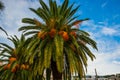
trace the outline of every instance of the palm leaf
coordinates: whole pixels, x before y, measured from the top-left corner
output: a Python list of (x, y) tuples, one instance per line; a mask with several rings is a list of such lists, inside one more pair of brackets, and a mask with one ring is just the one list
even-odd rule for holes
[(38, 31), (28, 31), (24, 33), (25, 36), (38, 33)]
[(4, 31), (7, 36), (8, 36), (7, 32), (1, 27), (0, 28), (3, 32)]
[(34, 19), (27, 18), (23, 18), (22, 21), (24, 23), (33, 24), (34, 26), (35, 22)]
[(77, 25), (83, 22), (84, 21), (89, 20), (87, 17), (86, 19), (78, 20), (74, 21), (72, 24), (72, 26)]
[(77, 32), (79, 35), (90, 36), (89, 33), (82, 30), (77, 29)]
[(95, 41), (88, 37), (83, 35), (79, 35), (79, 39), (80, 39), (85, 42), (87, 43), (95, 49), (98, 50), (96, 45), (97, 43)]
[(56, 49), (56, 54), (55, 54), (57, 66), (59, 72), (62, 72), (63, 66), (63, 42), (64, 42), (62, 37), (57, 35), (56, 35), (54, 39), (54, 41)]
[(53, 14), (56, 19), (58, 16), (58, 11), (56, 1), (54, 1), (53, 4), (53, 12), (54, 10)]
[(60, 10), (60, 14), (62, 14), (65, 10), (66, 12), (66, 10), (68, 6), (69, 0), (65, 0), (62, 5)]
[(34, 26), (24, 26), (20, 28), (19, 27), (19, 31), (23, 31), (26, 32), (24, 31), (29, 30), (34, 29), (32, 30), (36, 29), (34, 30), (39, 29), (40, 29), (40, 27)]
[(81, 6), (77, 6), (75, 9), (71, 10), (71, 11), (68, 17), (69, 17), (69, 19), (74, 15), (79, 8)]
[(37, 11), (39, 15), (45, 22), (48, 21), (50, 16), (49, 17), (49, 13), (47, 13), (44, 9), (40, 8), (38, 8)]
[(49, 42), (44, 49), (44, 62), (45, 68), (49, 68), (51, 63), (52, 51), (52, 47), (53, 47), (51, 43), (52, 42)]
[(0, 43), (0, 45), (5, 47), (10, 50), (14, 49), (10, 46), (4, 43)]
[(44, 0), (39, 0), (40, 3), (42, 7), (46, 12), (47, 10), (48, 15), (50, 12), (48, 6), (42, 1)]
[(50, 14), (52, 17), (54, 12), (53, 7), (53, 1), (51, 0), (49, 0), (50, 12)]
[(69, 8), (68, 6), (68, 10), (67, 8), (65, 12), (64, 10), (64, 14), (62, 15), (64, 15), (64, 19), (68, 19), (69, 21), (69, 17), (70, 11), (71, 11), (74, 4), (74, 2)]

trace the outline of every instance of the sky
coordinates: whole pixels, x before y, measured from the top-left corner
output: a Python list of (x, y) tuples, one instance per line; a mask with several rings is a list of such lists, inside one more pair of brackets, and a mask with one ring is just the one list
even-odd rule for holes
[[(90, 75), (95, 75), (95, 69), (97, 70), (97, 74), (100, 75), (106, 75), (120, 73), (120, 7), (120, 0), (70, 0), (70, 3), (68, 4), (72, 4), (74, 1), (75, 5), (74, 6), (80, 5), (80, 7), (76, 14), (81, 16), (77, 19), (91, 18), (89, 19), (91, 20), (83, 22), (80, 26), (80, 29), (86, 31), (90, 33), (92, 39), (94, 39), (97, 43), (98, 51), (91, 49), (94, 54), (96, 57), (96, 59), (94, 61), (88, 60), (88, 65), (87, 74)], [(21, 32), (18, 32), (18, 28), (19, 28), (24, 25), (26, 25), (21, 22), (22, 18), (28, 17), (31, 18), (38, 18), (34, 13), (29, 10), (30, 7), (36, 9), (41, 6), (40, 5), (38, 1), (39, 0), (0, 0), (1, 1), (3, 2), (5, 6), (5, 10), (0, 14), (0, 26), (1, 26), (8, 32), (9, 36), (15, 35), (20, 36)], [(4, 42), (9, 43), (6, 36), (4, 32), (0, 31), (0, 42)], [(63, 0), (56, 0), (59, 5), (62, 4)], [(48, 0), (44, 0), (46, 4), (48, 4)], [(11, 43), (10, 45), (12, 45)]]

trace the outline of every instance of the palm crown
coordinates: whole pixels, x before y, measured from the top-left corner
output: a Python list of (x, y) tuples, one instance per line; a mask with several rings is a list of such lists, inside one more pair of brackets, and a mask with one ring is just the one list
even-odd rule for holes
[(80, 7), (73, 8), (74, 4), (70, 5), (69, 4), (69, 0), (65, 0), (62, 5), (57, 5), (56, 1), (50, 0), (49, 1), (49, 6), (48, 6), (41, 0), (39, 0), (39, 1), (41, 5), (42, 6), (37, 9), (30, 8), (30, 10), (34, 12), (39, 17), (44, 21), (40, 21), (36, 19), (26, 18), (25, 18), (21, 21), (24, 23), (30, 24), (29, 25), (19, 28), (19, 31), (23, 31), (24, 35), (32, 35), (32, 37), (28, 39), (29, 43), (26, 43), (26, 50), (25, 48), (26, 53), (22, 55), (27, 63), (30, 65), (33, 72), (32, 76), (43, 75), (46, 70), (46, 76), (47, 80), (49, 80), (52, 71), (53, 75), (53, 78), (54, 80), (59, 79), (61, 80), (62, 78), (61, 76), (65, 77), (64, 78), (64, 80), (69, 79), (70, 79), (72, 73), (73, 74), (77, 74), (81, 77), (83, 77), (85, 74), (85, 69), (87, 69), (87, 61), (88, 57), (91, 58), (92, 61), (95, 57), (91, 51), (90, 51), (88, 46), (87, 45), (87, 44), (94, 48), (95, 49), (97, 49), (96, 44), (96, 42), (90, 38), (90, 35), (86, 32), (78, 28), (72, 27), (82, 23), (84, 21), (89, 19), (76, 20), (78, 16), (76, 16), (74, 15), (78, 9)]
[(29, 40), (25, 40), (25, 37), (22, 35), (20, 39), (16, 36), (9, 38), (8, 39), (13, 43), (14, 47), (9, 46), (9, 45), (4, 43), (0, 43), (0, 50), (1, 48), (0, 52), (1, 50), (0, 57), (1, 57), (0, 60), (1, 61), (4, 63), (1, 67), (0, 65), (0, 79), (5, 80), (25, 80), (29, 79), (30, 80), (28, 76), (30, 75), (30, 68), (28, 64), (28, 62), (26, 62), (22, 55), (26, 53), (26, 50), (27, 46), (25, 44), (29, 42)]
[[(80, 77), (84, 75), (84, 68), (88, 67), (87, 66), (87, 56), (91, 58), (93, 60), (95, 57), (89, 49), (86, 44), (88, 44), (94, 48), (97, 49), (96, 44), (89, 36), (90, 36), (87, 32), (80, 30), (78, 29), (80, 28), (73, 28), (73, 26), (75, 26), (79, 24), (83, 21), (87, 20), (89, 19), (77, 20), (75, 19), (79, 16), (74, 16), (79, 7), (79, 6), (73, 9), (73, 4), (69, 6), (68, 7), (69, 0), (65, 0), (63, 4), (60, 6), (59, 7), (56, 3), (56, 1), (49, 0), (49, 7), (41, 0), (40, 1), (41, 7), (35, 10), (36, 9), (31, 8), (29, 9), (39, 16), (43, 21), (40, 22), (40, 21), (36, 19), (26, 18), (24, 18), (21, 22), (31, 24), (28, 26), (24, 26), (18, 29), (21, 31), (24, 31), (24, 35), (28, 35), (32, 34), (37, 37), (32, 41), (34, 45), (32, 46), (36, 46), (37, 44), (37, 47), (33, 49), (33, 51), (38, 50), (39, 50), (39, 53), (36, 52), (36, 54), (40, 55), (39, 65), (41, 66), (41, 70), (42, 72), (44, 68), (45, 69), (52, 67), (51, 66), (53, 60), (56, 64), (57, 68), (59, 72), (64, 72), (65, 70), (69, 70), (70, 73), (75, 73), (75, 72), (79, 73)], [(35, 53), (31, 54), (34, 55), (35, 55)]]

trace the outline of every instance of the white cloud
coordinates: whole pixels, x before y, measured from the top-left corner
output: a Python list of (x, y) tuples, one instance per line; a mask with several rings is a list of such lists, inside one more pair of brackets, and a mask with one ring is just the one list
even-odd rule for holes
[[(16, 0), (18, 1), (14, 0), (4, 0), (3, 2), (5, 6), (5, 8), (3, 18), (1, 22), (0, 23), (3, 28), (10, 34), (8, 35), (19, 35), (18, 28), (24, 25), (23, 24), (22, 21), (21, 23), (22, 18), (28, 17), (32, 18), (37, 17), (33, 12), (28, 9), (31, 7), (36, 9), (39, 5), (40, 6), (39, 2), (36, 0), (33, 2), (28, 1), (24, 0)], [(5, 36), (3, 35), (1, 34), (1, 36)]]
[(113, 74), (120, 73), (120, 68), (119, 70), (120, 66), (120, 62), (115, 61), (111, 61), (115, 58), (119, 58), (120, 54), (120, 48), (118, 51), (117, 49), (112, 53), (98, 53), (100, 52), (96, 53), (95, 52), (96, 58), (93, 62), (89, 60), (88, 63), (89, 63), (88, 67), (88, 71), (87, 74), (90, 74), (95, 75), (95, 68), (96, 68), (98, 75), (108, 75)]
[(107, 4), (107, 2), (103, 2), (105, 3), (102, 3), (101, 7), (104, 8)]
[(114, 28), (103, 27), (102, 32), (103, 34), (108, 35), (113, 35), (118, 32), (116, 31), (118, 30), (112, 29)]
[(109, 24), (105, 21), (103, 22), (101, 21), (97, 23), (100, 25), (107, 25)]
[(96, 58), (93, 62), (90, 60), (88, 60), (88, 70), (87, 74), (90, 74), (95, 75), (95, 68), (97, 69), (98, 75), (114, 74), (119, 73), (120, 73), (119, 67), (120, 69), (120, 64), (119, 59), (117, 62), (116, 59), (119, 58), (120, 54), (120, 49), (119, 42), (117, 42), (114, 38), (114, 40), (108, 37), (105, 37), (105, 35), (115, 36), (119, 36), (120, 35), (119, 31), (120, 33), (120, 24), (114, 24), (109, 26), (107, 22), (102, 22), (96, 23), (92, 20), (90, 21), (83, 22), (82, 26), (84, 29), (85, 30), (89, 31), (91, 35), (92, 35), (94, 39), (98, 44), (98, 52), (96, 52), (93, 51), (94, 54), (95, 52), (96, 57)]
[(120, 17), (120, 15), (118, 14), (114, 15), (113, 18), (114, 20)]
[[(109, 25), (108, 22), (104, 21), (101, 21), (97, 23), (94, 22), (94, 20), (89, 20), (91, 21), (86, 21), (82, 23), (81, 27), (84, 27), (86, 31), (87, 30), (89, 32), (93, 32), (93, 35), (91, 36), (95, 36), (95, 37), (99, 35), (100, 36), (106, 35), (115, 36), (120, 36), (120, 24), (115, 24)], [(98, 32), (95, 32), (96, 31)], [(102, 34), (101, 35), (101, 33), (102, 33)]]
[(90, 21), (84, 21), (82, 24), (82, 26), (95, 27), (96, 27), (96, 25), (93, 20), (88, 20)]
[(114, 64), (119, 64), (120, 66), (120, 61), (113, 61)]

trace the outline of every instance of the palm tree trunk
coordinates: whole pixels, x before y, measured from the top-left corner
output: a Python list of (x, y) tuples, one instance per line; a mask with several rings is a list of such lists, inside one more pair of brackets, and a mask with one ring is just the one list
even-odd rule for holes
[(62, 80), (62, 73), (60, 73), (57, 69), (56, 62), (52, 60), (51, 63), (51, 67), (53, 76), (53, 80)]

